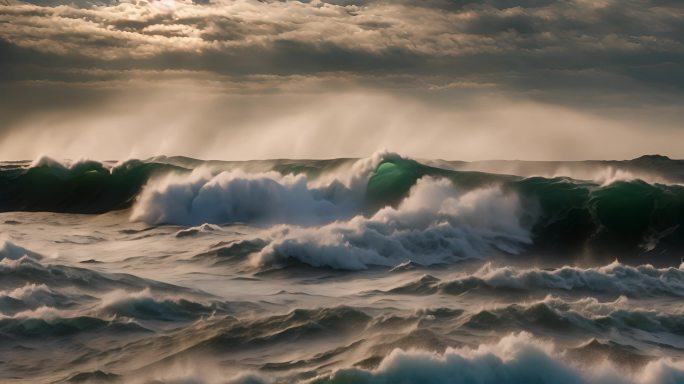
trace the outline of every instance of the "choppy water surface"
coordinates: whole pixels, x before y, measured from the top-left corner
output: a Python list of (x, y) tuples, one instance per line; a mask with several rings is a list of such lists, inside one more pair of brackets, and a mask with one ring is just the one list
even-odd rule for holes
[(121, 163), (59, 162), (46, 158), (30, 163), (3, 163), (0, 172), (0, 329), (0, 382), (11, 382), (320, 383), (684, 383), (684, 266), (680, 265), (684, 247), (684, 210), (683, 163), (658, 156), (623, 162), (541, 163), (469, 163), (415, 160), (384, 152), (367, 159), (238, 162), (206, 162), (184, 158), (159, 158)]

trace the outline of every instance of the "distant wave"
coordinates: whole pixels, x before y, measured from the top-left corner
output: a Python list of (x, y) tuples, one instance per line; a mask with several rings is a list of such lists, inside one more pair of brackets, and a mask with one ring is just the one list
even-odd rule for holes
[(130, 206), (142, 187), (154, 174), (182, 170), (181, 168), (166, 164), (133, 160), (116, 165), (107, 165), (94, 161), (79, 161), (66, 165), (52, 159), (43, 157), (28, 166), (3, 167), (0, 171), (0, 211), (43, 211), (77, 213), (101, 213)]

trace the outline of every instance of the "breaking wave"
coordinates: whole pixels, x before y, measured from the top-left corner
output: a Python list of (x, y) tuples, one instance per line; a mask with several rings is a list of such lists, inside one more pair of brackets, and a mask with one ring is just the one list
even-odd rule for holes
[(293, 259), (315, 266), (325, 266), (342, 269), (364, 269), (371, 265), (392, 266), (408, 261), (423, 265), (445, 263), (472, 258), (496, 251), (516, 254), (532, 241), (530, 233), (521, 222), (520, 206), (516, 195), (506, 195), (498, 188), (478, 190), (459, 194), (450, 181), (424, 178), (415, 185), (409, 197), (396, 208), (388, 207), (382, 209), (369, 218), (357, 216), (348, 221), (339, 221), (319, 227), (282, 227), (274, 229), (270, 243), (254, 256), (254, 262), (260, 265)]
[(204, 223), (239, 223), (262, 224), (289, 223), (314, 225), (341, 217), (347, 217), (357, 211), (356, 204), (347, 193), (338, 193), (336, 197), (334, 188), (346, 188), (339, 183), (330, 188), (311, 188), (305, 175), (284, 175), (274, 172), (262, 174), (249, 174), (239, 170), (222, 172), (215, 176), (207, 171), (200, 170), (188, 175), (172, 175), (156, 181), (143, 190), (132, 213), (132, 219), (154, 224), (163, 224), (198, 225)]
[[(217, 173), (202, 169), (155, 179), (143, 189), (133, 210), (132, 219), (154, 224), (176, 224), (187, 225), (244, 223), (264, 227), (285, 223), (289, 228), (274, 229), (273, 242), (260, 253), (257, 263), (290, 258), (312, 265), (357, 270), (371, 264), (395, 266), (396, 262), (413, 261), (424, 264), (446, 262), (484, 255), (492, 249), (505, 252), (564, 255), (579, 254), (604, 261), (617, 257), (628, 262), (642, 263), (647, 255), (656, 255), (658, 264), (678, 265), (679, 252), (684, 248), (684, 186), (649, 184), (639, 180), (617, 180), (611, 183), (580, 181), (564, 178), (522, 177), (450, 170), (428, 166), (395, 154), (380, 153), (368, 159), (359, 160), (344, 170), (333, 168), (312, 176), (292, 170), (288, 173), (270, 172), (250, 173), (237, 169)], [(438, 184), (435, 207), (423, 207), (426, 213), (438, 214), (431, 224), (409, 212), (417, 200), (412, 194), (425, 192), (425, 184)], [(476, 208), (484, 210), (475, 214), (447, 212), (440, 204), (455, 204), (461, 200), (464, 204), (481, 204)], [(476, 216), (490, 218), (490, 223), (472, 223)], [(321, 256), (316, 261), (309, 255), (315, 251)], [(323, 234), (312, 241), (313, 231)]]
[[(131, 207), (131, 219), (155, 225), (171, 224), (197, 227), (177, 232), (179, 237), (212, 231), (211, 225), (245, 224), (265, 228), (276, 225), (267, 236), (270, 243), (255, 258), (257, 265), (290, 259), (313, 265), (356, 270), (371, 265), (393, 266), (408, 261), (424, 264), (445, 263), (495, 253), (549, 255), (563, 259), (577, 255), (603, 263), (618, 257), (623, 263), (642, 264), (651, 258), (656, 265), (678, 265), (684, 246), (684, 186), (652, 184), (636, 179), (615, 178), (610, 180), (580, 181), (567, 178), (523, 177), (439, 168), (391, 153), (378, 153), (365, 159), (242, 162), (209, 162), (180, 158), (156, 158), (145, 161), (132, 160), (119, 164), (78, 161), (67, 165), (45, 158), (30, 164), (11, 164), (0, 167), (0, 211), (42, 211), (96, 213)], [(434, 206), (417, 207), (416, 193), (426, 193), (428, 183), (434, 185)], [(436, 214), (430, 223), (419, 215)], [(477, 222), (477, 217), (486, 217), (489, 222)], [(320, 260), (314, 260), (312, 252), (320, 253)]]

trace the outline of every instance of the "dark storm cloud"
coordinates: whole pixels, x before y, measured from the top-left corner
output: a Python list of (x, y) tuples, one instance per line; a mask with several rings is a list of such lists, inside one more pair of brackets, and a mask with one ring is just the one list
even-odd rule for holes
[[(215, 1), (205, 5), (164, 0), (147, 2), (95, 3), (99, 6), (88, 7), (81, 3), (48, 7), (25, 5), (0, 7), (0, 53), (3, 57), (0, 78), (5, 81), (25, 80), (88, 81), (90, 77), (75, 69), (208, 71), (224, 76), (275, 75), (284, 76), (340, 73), (338, 76), (414, 76), (414, 87), (437, 87), (457, 83), (495, 84), (502, 89), (534, 96), (575, 99), (601, 92), (622, 94), (658, 92), (675, 97), (684, 90), (684, 2), (671, 0), (567, 0), (563, 1), (521, 0), (331, 1), (286, 2), (280, 1)], [(103, 74), (99, 73), (93, 80), (101, 81)]]

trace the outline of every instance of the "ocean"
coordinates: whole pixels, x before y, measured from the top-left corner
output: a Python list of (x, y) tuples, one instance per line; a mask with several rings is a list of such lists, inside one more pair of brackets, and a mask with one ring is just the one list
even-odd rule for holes
[(655, 155), (624, 161), (548, 162), (497, 161), (467, 162), (412, 158), (381, 151), (363, 159), (212, 161), (170, 156), (111, 162), (57, 160), (45, 157), (32, 161), (0, 162), (0, 382), (5, 383), (510, 383), (675, 383), (684, 382), (684, 162)]

